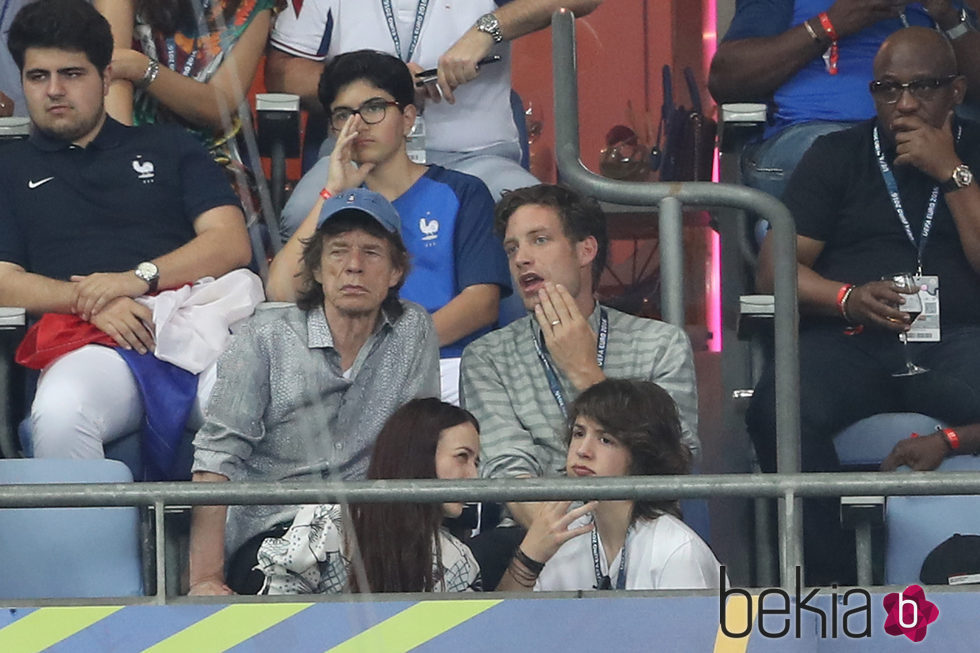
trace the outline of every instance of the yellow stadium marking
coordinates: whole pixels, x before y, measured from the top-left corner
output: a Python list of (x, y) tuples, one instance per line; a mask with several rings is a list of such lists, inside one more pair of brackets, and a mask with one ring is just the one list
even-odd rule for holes
[(440, 635), (500, 603), (500, 600), (453, 600), (451, 601), (425, 601), (416, 604), (331, 649), (328, 653), (404, 653)]
[(101, 606), (97, 607), (60, 607), (40, 608), (0, 630), (0, 651), (7, 653), (37, 653), (69, 637), (120, 610), (123, 606)]
[[(726, 635), (719, 624), (718, 632), (715, 639), (714, 653), (745, 653), (751, 636), (752, 623), (747, 623), (747, 616), (757, 614), (758, 602), (758, 595), (751, 595), (750, 600), (739, 594), (729, 595), (727, 600), (725, 614), (727, 630), (732, 633), (748, 632), (745, 637), (736, 638)], [(747, 606), (748, 601), (752, 602)]]
[(192, 651), (199, 653), (225, 651), (308, 608), (312, 603), (272, 603), (268, 604), (242, 604), (229, 606), (171, 636), (146, 650), (144, 653), (185, 653)]

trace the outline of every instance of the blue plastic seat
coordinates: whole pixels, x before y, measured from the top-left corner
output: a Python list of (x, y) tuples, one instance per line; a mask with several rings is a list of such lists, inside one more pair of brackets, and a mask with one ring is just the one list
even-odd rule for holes
[[(886, 530), (885, 583), (905, 585), (920, 582), (919, 577), (922, 564), (929, 552), (954, 534), (980, 534), (980, 495), (942, 495), (938, 496), (894, 496), (889, 498), (886, 507)], [(957, 456), (946, 459), (937, 470), (943, 472), (980, 472), (980, 458), (973, 456)], [(899, 469), (908, 472), (908, 468)]]
[[(96, 507), (92, 508), (32, 508), (0, 509), (0, 599), (83, 598), (138, 596), (144, 595), (138, 509), (134, 507)], [(117, 460), (0, 459), (0, 484), (87, 483), (117, 483), (134, 481), (129, 468)]]
[(834, 444), (842, 467), (878, 467), (891, 451), (897, 442), (908, 437), (913, 432), (924, 434), (932, 433), (937, 425), (947, 426), (942, 422), (932, 417), (917, 413), (882, 413), (861, 420), (844, 429), (834, 437)]

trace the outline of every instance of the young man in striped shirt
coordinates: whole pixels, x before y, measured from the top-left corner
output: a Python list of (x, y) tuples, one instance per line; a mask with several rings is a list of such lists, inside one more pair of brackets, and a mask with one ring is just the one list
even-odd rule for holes
[[(461, 366), (461, 395), (464, 406), (478, 417), (481, 425), (482, 475), (489, 478), (518, 478), (551, 476), (563, 474), (566, 448), (562, 439), (566, 407), (584, 389), (608, 377), (637, 378), (655, 382), (665, 389), (678, 405), (685, 443), (696, 457), (700, 447), (697, 435), (697, 393), (691, 345), (682, 329), (656, 320), (638, 318), (599, 304), (593, 297), (605, 262), (608, 244), (605, 217), (597, 202), (563, 186), (543, 184), (506, 193), (495, 208), (495, 228), (503, 241), (515, 287), (530, 315), (476, 340), (464, 350)], [(534, 517), (535, 504), (510, 504), (506, 507), (517, 523), (526, 527)], [(489, 568), (483, 572), (490, 588), (496, 583)], [(519, 543), (519, 528), (508, 531)]]

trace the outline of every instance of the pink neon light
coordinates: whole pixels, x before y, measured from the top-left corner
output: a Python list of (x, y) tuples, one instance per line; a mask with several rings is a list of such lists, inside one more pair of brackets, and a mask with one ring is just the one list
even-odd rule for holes
[[(710, 258), (706, 283), (706, 293), (708, 304), (706, 313), (707, 327), (711, 335), (708, 345), (709, 351), (719, 352), (722, 348), (721, 290), (720, 277), (720, 241), (717, 232), (711, 231)], [(709, 66), (717, 46), (717, 15), (716, 0), (703, 0), (702, 46), (703, 50), (704, 79), (707, 79)], [(716, 153), (712, 181), (719, 182), (717, 153)]]

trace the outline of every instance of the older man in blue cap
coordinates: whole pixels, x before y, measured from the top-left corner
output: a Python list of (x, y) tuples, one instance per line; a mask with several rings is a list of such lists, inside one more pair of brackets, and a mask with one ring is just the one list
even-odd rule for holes
[[(194, 481), (361, 479), (365, 475), (371, 448), (384, 422), (401, 405), (414, 397), (440, 396), (438, 342), (432, 319), (420, 305), (398, 299), (398, 291), (408, 271), (408, 254), (401, 237), (399, 213), (380, 195), (366, 189), (354, 189), (323, 202), (315, 234), (305, 243), (300, 272), (304, 284), (296, 303), (261, 310), (235, 334), (231, 345), (219, 361), (216, 381), (205, 423), (195, 438)], [(251, 574), (257, 547), (281, 525), (289, 526), (297, 506), (202, 506), (195, 509), (191, 523), (190, 594), (257, 593), (263, 576)]]

